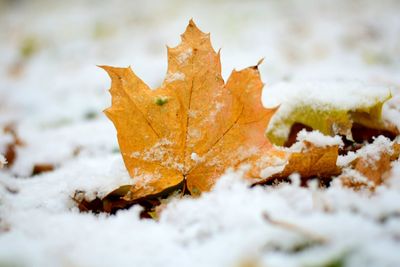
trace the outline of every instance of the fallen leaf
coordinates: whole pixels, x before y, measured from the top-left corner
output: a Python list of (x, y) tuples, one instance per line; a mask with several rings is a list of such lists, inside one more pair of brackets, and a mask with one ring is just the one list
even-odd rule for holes
[[(306, 184), (307, 180), (311, 178), (319, 178), (321, 182), (329, 182), (333, 176), (337, 176), (341, 173), (341, 169), (336, 164), (339, 152), (339, 145), (318, 146), (308, 141), (302, 141), (294, 144), (294, 146), (301, 146), (300, 150), (292, 148), (285, 150), (276, 149), (271, 153), (267, 153), (258, 160), (259, 168), (252, 168), (253, 172), (251, 175), (248, 175), (250, 179), (255, 179), (255, 184), (269, 184), (272, 182), (284, 180), (294, 173), (300, 174), (302, 184)], [(260, 164), (264, 158), (265, 164)]]
[[(378, 158), (374, 157), (374, 158), (369, 157), (363, 158), (362, 157), (358, 158), (352, 163), (355, 170), (356, 170), (366, 177), (376, 185), (381, 184), (384, 180), (385, 175), (391, 168), (391, 162), (399, 158), (399, 144), (393, 143), (391, 151), (380, 151), (380, 155)], [(379, 153), (379, 151), (376, 152)]]
[(152, 90), (128, 68), (102, 67), (110, 75), (112, 82), (110, 92), (112, 96), (112, 106), (105, 111), (116, 127), (120, 149), (126, 166), (130, 175), (135, 181), (124, 198), (128, 200), (134, 200), (150, 195), (154, 195), (185, 181), (189, 191), (194, 194), (209, 190), (221, 174), (229, 167), (235, 167), (265, 149), (272, 149), (272, 145), (264, 138), (264, 130), (275, 109), (264, 109), (261, 103), (261, 90), (263, 86), (258, 69), (258, 65), (239, 71), (234, 70), (225, 85), (221, 75), (220, 54), (215, 52), (211, 45), (209, 34), (202, 33), (191, 20), (182, 36), (182, 42), (176, 48), (168, 48), (168, 69), (166, 78), (160, 88)]
[(398, 159), (399, 159), (400, 155), (400, 143), (394, 142), (393, 145), (393, 152), (391, 154), (390, 161), (394, 161)]
[(40, 174), (46, 172), (52, 171), (54, 170), (54, 166), (53, 164), (49, 164), (44, 163), (40, 164), (35, 164), (33, 168), (32, 175), (32, 176)]
[[(294, 97), (280, 100), (281, 108), (275, 113), (270, 122), (266, 131), (266, 135), (272, 143), (281, 146), (286, 143), (290, 143), (290, 135), (291, 129), (297, 125), (302, 125), (311, 129), (319, 131), (326, 135), (340, 135), (345, 137), (349, 140), (354, 140), (352, 134), (353, 126), (362, 126), (363, 129), (371, 129), (370, 133), (364, 135), (364, 131), (357, 132), (357, 137), (366, 137), (375, 133), (386, 132), (395, 137), (398, 133), (398, 129), (394, 126), (382, 119), (382, 107), (385, 102), (391, 98), (391, 94), (389, 90), (382, 91), (381, 93), (368, 95), (368, 93), (358, 94), (353, 87), (353, 85), (341, 85), (346, 89), (342, 94), (350, 99), (350, 103), (344, 104), (340, 100), (331, 101), (324, 93), (326, 84), (309, 84), (285, 83), (281, 82), (271, 92), (279, 92), (286, 90), (283, 95), (288, 94), (288, 89), (295, 90), (299, 88), (306, 92), (310, 91), (310, 97), (306, 100)], [(361, 91), (364, 87), (361, 85), (355, 85)], [(333, 91), (336, 85), (330, 85)], [(375, 92), (380, 90), (374, 88)], [(295, 96), (299, 91), (293, 93)], [(366, 92), (373, 91), (368, 89)], [(350, 88), (348, 92), (346, 90)]]
[(293, 173), (298, 173), (303, 178), (307, 178), (318, 177), (325, 178), (340, 174), (340, 170), (336, 164), (337, 159), (338, 155), (339, 147), (337, 146), (318, 147), (309, 142), (304, 142), (305, 146), (303, 150), (299, 152), (295, 152), (291, 154), (287, 164), (282, 172), (277, 174), (272, 177), (277, 178), (287, 177)]
[(390, 168), (390, 155), (386, 153), (382, 153), (379, 158), (378, 160), (373, 160), (361, 158), (356, 159), (353, 163), (354, 167), (355, 171), (356, 170), (371, 181), (374, 185), (378, 185), (382, 183), (383, 181), (383, 174), (385, 174)]
[(18, 146), (22, 146), (24, 145), (17, 133), (14, 125), (12, 124), (8, 124), (10, 125), (5, 126), (3, 130), (4, 133), (10, 135), (12, 140), (8, 143), (7, 143), (4, 155), (5, 159), (7, 163), (6, 168), (10, 168), (14, 163), (16, 159), (17, 155), (17, 151), (16, 151)]
[[(363, 188), (365, 187), (373, 190), (377, 186), (383, 183), (388, 173), (391, 169), (391, 162), (396, 160), (399, 158), (400, 150), (400, 144), (393, 141), (388, 145), (380, 147), (374, 143), (380, 142), (378, 140), (371, 144), (367, 144), (365, 147), (360, 149), (360, 151), (365, 150), (368, 152), (359, 153), (356, 158), (350, 162), (345, 172), (339, 177), (345, 186), (357, 189)], [(371, 149), (367, 150), (368, 146), (372, 146), (375, 144), (374, 150)]]
[(156, 219), (161, 211), (163, 205), (178, 195), (182, 197), (184, 189), (181, 183), (176, 186), (168, 189), (159, 194), (147, 196), (133, 200), (124, 199), (124, 197), (130, 190), (131, 186), (129, 185), (122, 186), (114, 190), (101, 198), (97, 196), (93, 199), (86, 199), (86, 192), (81, 190), (76, 190), (74, 194), (71, 198), (76, 202), (78, 207), (81, 212), (91, 212), (96, 213), (105, 212), (110, 214), (114, 214), (121, 209), (126, 209), (135, 204), (140, 205), (143, 209), (141, 213), (141, 218), (149, 218)]

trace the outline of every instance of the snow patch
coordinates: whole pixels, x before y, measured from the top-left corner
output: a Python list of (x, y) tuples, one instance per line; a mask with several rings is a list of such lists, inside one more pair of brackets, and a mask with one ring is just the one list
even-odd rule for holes
[(362, 183), (372, 188), (374, 185), (374, 183), (362, 174), (361, 173), (354, 169), (348, 168), (344, 168), (340, 176), (340, 177), (344, 177), (355, 183)]
[[(262, 97), (262, 102), (265, 107), (270, 108), (279, 107), (271, 119), (268, 126), (268, 131), (273, 131), (276, 136), (288, 137), (291, 128), (286, 125), (281, 125), (290, 114), (296, 110), (304, 106), (312, 108), (314, 110), (353, 110), (358, 110), (364, 107), (372, 106), (379, 102), (383, 102), (391, 96), (391, 91), (388, 87), (380, 86), (375, 86), (355, 81), (308, 81), (297, 80), (288, 82), (280, 82), (263, 90)], [(350, 131), (346, 134), (350, 139), (351, 133)], [(395, 115), (387, 114), (392, 117)]]
[(347, 155), (339, 156), (337, 161), (337, 165), (342, 167), (346, 166), (359, 157), (364, 159), (373, 166), (375, 162), (381, 158), (382, 153), (392, 154), (393, 150), (393, 142), (389, 138), (382, 136), (377, 136), (371, 144), (367, 144), (360, 149), (355, 152), (349, 152)]
[(400, 94), (395, 94), (383, 107), (382, 112), (382, 116), (384, 120), (390, 123), (397, 128), (398, 131), (400, 131)]
[(283, 171), (286, 165), (285, 163), (284, 165), (278, 166), (272, 166), (264, 168), (260, 173), (261, 178), (267, 178), (273, 175), (274, 174), (279, 173)]
[(275, 156), (265, 155), (260, 159), (259, 163), (259, 167), (265, 166), (269, 166), (261, 170), (260, 175), (263, 179), (267, 178), (271, 176), (284, 170), (284, 169), (288, 162), (287, 159), (283, 159), (279, 157)]
[(388, 87), (370, 85), (357, 81), (348, 80), (336, 81), (311, 81), (293, 80), (295, 81), (279, 82), (269, 87), (264, 90), (262, 96), (262, 102), (265, 107), (270, 108), (276, 107), (280, 105), (280, 108), (284, 106), (286, 107), (291, 106), (295, 107), (304, 105), (314, 107), (317, 109), (324, 109), (328, 107), (338, 109), (352, 110), (362, 106), (369, 106), (374, 104), (378, 101), (384, 101), (391, 95), (391, 91)]
[(295, 139), (299, 142), (303, 142), (306, 141), (311, 143), (318, 147), (325, 147), (334, 146), (336, 145), (342, 148), (344, 144), (340, 136), (333, 136), (333, 137), (322, 134), (321, 132), (317, 130), (311, 131), (307, 131), (304, 129), (297, 134), (297, 138)]

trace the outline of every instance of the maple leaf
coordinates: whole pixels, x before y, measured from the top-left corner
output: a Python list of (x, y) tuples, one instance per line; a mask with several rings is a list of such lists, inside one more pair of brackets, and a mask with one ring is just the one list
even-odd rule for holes
[(123, 199), (132, 200), (159, 193), (185, 182), (188, 190), (193, 194), (209, 190), (221, 174), (229, 167), (235, 167), (245, 162), (255, 164), (262, 153), (274, 149), (264, 135), (264, 130), (275, 109), (264, 109), (261, 102), (261, 91), (263, 86), (258, 69), (258, 65), (238, 71), (234, 70), (225, 85), (221, 72), (220, 54), (212, 48), (209, 34), (202, 33), (191, 20), (185, 31), (181, 36), (182, 41), (176, 48), (168, 48), (168, 69), (166, 77), (159, 89), (152, 90), (128, 68), (120, 68), (101, 66), (110, 75), (112, 82), (110, 92), (112, 96), (112, 105), (105, 112), (115, 125), (119, 144), (124, 162), (130, 175), (135, 181)]

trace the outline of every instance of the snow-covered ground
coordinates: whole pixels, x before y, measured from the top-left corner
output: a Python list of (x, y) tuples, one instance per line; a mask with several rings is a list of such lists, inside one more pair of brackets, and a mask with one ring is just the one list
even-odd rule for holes
[[(131, 182), (119, 152), (114, 128), (101, 111), (110, 105), (109, 78), (97, 65), (131, 66), (137, 75), (153, 87), (158, 86), (164, 77), (167, 62), (165, 45), (175, 46), (189, 19), (193, 18), (202, 31), (210, 32), (214, 48), (222, 48), (222, 74), (226, 79), (233, 68), (240, 69), (257, 63), (260, 58), (266, 58), (260, 68), (266, 87), (284, 81), (325, 83), (331, 85), (357, 81), (378, 88), (389, 88), (394, 96), (384, 107), (384, 116), (399, 127), (398, 110), (400, 103), (400, 2), (396, 1), (178, 1), (0, 1), (0, 129), (12, 123), (22, 144), (17, 146), (17, 156), (11, 167), (0, 171), (0, 266), (400, 266), (400, 163), (395, 161), (389, 179), (374, 192), (345, 189), (338, 182), (323, 191), (311, 183), (309, 188), (299, 187), (296, 182), (272, 187), (249, 187), (240, 179), (241, 173), (228, 173), (220, 181), (214, 190), (197, 199), (180, 199), (168, 204), (158, 221), (139, 219), (140, 207), (136, 206), (112, 216), (80, 213), (72, 199), (75, 190), (85, 190), (89, 197), (101, 196), (118, 185)], [(35, 164), (53, 164), (56, 170), (31, 177)], [(10, 132), (0, 132), (0, 155), (4, 153), (13, 136)], [(332, 95), (341, 93), (332, 89)]]

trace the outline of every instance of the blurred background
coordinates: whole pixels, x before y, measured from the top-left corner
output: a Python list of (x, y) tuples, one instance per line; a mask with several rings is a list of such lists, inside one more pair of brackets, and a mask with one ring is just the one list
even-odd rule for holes
[[(397, 89), (400, 84), (400, 1), (383, 0), (303, 1), (286, 0), (276, 1), (224, 1), (220, 0), (190, 1), (175, 0), (169, 1), (100, 1), (0, 0), (0, 127), (12, 124), (27, 146), (19, 148), (21, 154), (29, 155), (29, 163), (18, 159), (13, 171), (20, 175), (27, 174), (32, 162), (37, 161), (58, 163), (73, 152), (74, 147), (87, 147), (89, 143), (98, 149), (108, 152), (117, 149), (114, 128), (101, 112), (110, 105), (111, 98), (108, 92), (110, 81), (106, 73), (95, 65), (131, 66), (138, 76), (154, 88), (161, 84), (167, 68), (166, 45), (175, 47), (180, 41), (179, 36), (184, 30), (191, 17), (204, 32), (210, 32), (214, 49), (222, 48), (222, 70), (225, 80), (234, 68), (240, 69), (257, 63), (259, 59), (266, 58), (260, 68), (262, 77), (267, 86), (282, 80), (309, 79), (315, 80), (356, 79), (369, 83), (388, 85)], [(5, 143), (10, 142), (10, 137), (0, 137), (0, 153), (5, 153)], [(51, 148), (44, 149), (44, 142)], [(98, 139), (93, 139), (93, 131)]]
[(222, 48), (223, 75), (226, 79), (233, 68), (239, 69), (254, 64), (261, 58), (266, 58), (261, 68), (263, 80), (268, 84), (284, 79), (361, 79), (369, 82), (399, 85), (400, 43), (400, 1), (287, 1), (183, 1), (179, 0), (165, 1), (43, 1), (0, 0), (0, 123), (27, 120), (45, 125), (85, 119), (99, 115), (110, 103), (108, 76), (95, 65), (131, 66), (136, 73), (152, 87), (157, 87), (161, 82), (166, 71), (166, 45), (175, 47), (179, 42), (179, 34), (183, 32), (190, 18), (194, 19), (201, 30), (210, 33), (215, 50)]

